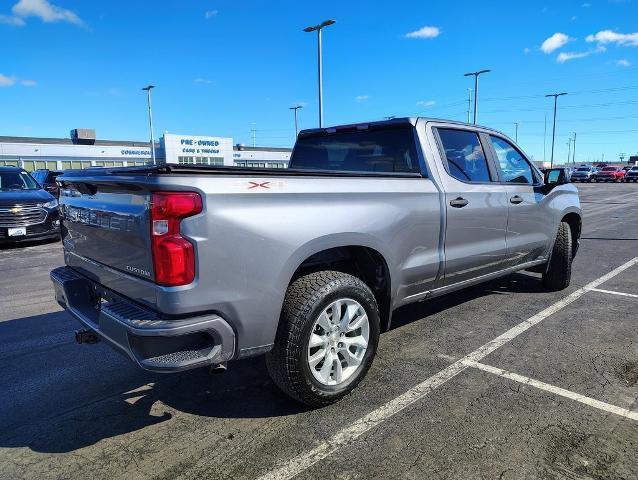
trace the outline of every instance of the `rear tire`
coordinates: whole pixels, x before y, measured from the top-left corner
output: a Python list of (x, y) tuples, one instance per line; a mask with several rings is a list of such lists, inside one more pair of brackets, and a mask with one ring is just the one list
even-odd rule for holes
[(569, 224), (565, 222), (560, 222), (557, 236), (553, 247), (546, 272), (542, 276), (543, 285), (547, 290), (554, 291), (563, 290), (569, 286), (571, 277), (572, 259), (572, 236)]
[[(266, 356), (266, 364), (273, 382), (286, 394), (296, 400), (312, 407), (317, 407), (335, 403), (351, 392), (365, 376), (373, 362), (378, 343), (380, 328), (380, 317), (375, 297), (369, 287), (357, 277), (337, 271), (321, 271), (300, 277), (291, 284), (286, 293), (273, 349)], [(368, 324), (362, 328), (350, 328), (365, 320)], [(317, 354), (321, 361), (312, 360)], [(340, 323), (344, 329), (336, 328)]]

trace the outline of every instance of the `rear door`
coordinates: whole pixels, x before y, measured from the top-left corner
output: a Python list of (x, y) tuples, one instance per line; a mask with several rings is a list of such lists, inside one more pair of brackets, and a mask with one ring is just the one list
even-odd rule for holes
[(444, 285), (449, 285), (498, 271), (503, 268), (506, 256), (506, 230), (508, 209), (506, 187), (499, 184), (497, 174), (492, 163), (488, 161), (485, 145), (490, 140), (483, 134), (469, 129), (445, 126), (434, 128), (444, 169), (441, 173), (441, 180), (445, 193), (446, 222), (444, 247), (445, 251), (445, 262)]
[(498, 135), (489, 135), (491, 146), (501, 181), (507, 193), (508, 211), (508, 218), (506, 239), (507, 247), (507, 261), (509, 265), (515, 265), (535, 260), (547, 253), (547, 247), (550, 243), (550, 239), (554, 234), (553, 230), (554, 220), (548, 217), (545, 200), (546, 196), (542, 189), (543, 181), (520, 150), (508, 140)]

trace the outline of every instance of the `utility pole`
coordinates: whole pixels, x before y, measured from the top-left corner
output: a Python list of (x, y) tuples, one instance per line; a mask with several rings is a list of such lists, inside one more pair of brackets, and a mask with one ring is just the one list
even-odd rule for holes
[(295, 138), (297, 138), (298, 134), (298, 125), (297, 110), (304, 107), (301, 105), (297, 105), (293, 107), (290, 107), (289, 109), (294, 111), (294, 118), (295, 134)]
[(322, 61), (322, 30), (326, 27), (335, 24), (335, 20), (330, 20), (325, 21), (320, 24), (314, 26), (310, 26), (303, 29), (304, 32), (310, 32), (317, 31), (318, 49), (318, 82), (319, 104), (319, 127), (323, 128), (323, 84)]
[(253, 122), (253, 128), (250, 130), (252, 135), (252, 139), (253, 147), (256, 147), (256, 131), (257, 131)]
[(547, 125), (547, 114), (545, 111), (544, 122), (544, 131), (543, 150), (543, 162), (547, 161), (546, 160), (546, 145)]
[(567, 145), (568, 143), (568, 153), (566, 166), (569, 162), (571, 157), (571, 146), (572, 140), (571, 136), (568, 140)]
[(515, 143), (518, 143), (518, 132), (519, 122), (514, 122), (515, 128)]
[(475, 85), (474, 86), (474, 111), (473, 122), (476, 126), (477, 122), (478, 90), (478, 79), (481, 74), (488, 73), (492, 70), (486, 69), (474, 72), (465, 73), (464, 76), (474, 76)]
[(561, 93), (551, 94), (546, 95), (546, 97), (554, 97), (554, 112), (553, 123), (552, 142), (551, 157), (550, 164), (550, 168), (553, 168), (554, 151), (555, 141), (556, 122), (557, 104), (557, 98), (560, 96), (567, 95), (566, 91)]
[(573, 140), (573, 149), (572, 156), (573, 160), (572, 162), (575, 167), (576, 146), (576, 139), (577, 135), (576, 132), (573, 132), (574, 137)]
[(142, 90), (147, 92), (147, 103), (149, 120), (150, 136), (150, 145), (152, 161), (152, 165), (156, 165), (154, 138), (153, 128), (152, 111), (151, 94), (151, 90), (156, 87), (150, 84), (145, 87)]
[(470, 88), (468, 88), (468, 97), (467, 102), (468, 100), (467, 113), (467, 122), (468, 124), (471, 123), (471, 116), (470, 118), (471, 112), (471, 99), (472, 89)]
[(620, 153), (619, 156), (621, 163), (623, 162), (625, 157), (626, 157), (626, 154), (624, 153)]

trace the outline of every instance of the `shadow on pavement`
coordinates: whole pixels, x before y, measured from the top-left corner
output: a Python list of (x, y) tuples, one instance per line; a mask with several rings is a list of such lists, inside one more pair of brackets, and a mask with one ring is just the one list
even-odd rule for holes
[[(178, 412), (210, 418), (262, 418), (292, 415), (304, 412), (307, 408), (285, 397), (270, 380), (262, 357), (232, 362), (226, 375), (212, 375), (204, 369), (169, 375), (152, 374), (143, 371), (102, 343), (95, 345), (75, 345), (72, 336), (77, 325), (64, 311), (0, 322), (0, 368), (4, 373), (0, 380), (0, 448), (26, 447), (37, 452), (60, 453), (69, 452), (95, 444), (100, 441), (140, 430), (169, 421)], [(431, 301), (405, 307), (395, 312), (393, 328), (397, 328), (478, 297), (499, 294), (542, 291), (539, 280), (531, 275), (516, 274), (504, 279), (472, 288)]]

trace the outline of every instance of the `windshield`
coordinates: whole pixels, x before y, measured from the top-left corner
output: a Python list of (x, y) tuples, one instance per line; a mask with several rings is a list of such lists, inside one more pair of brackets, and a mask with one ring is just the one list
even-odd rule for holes
[(631, 171), (638, 171), (638, 166), (635, 166), (631, 168)]
[(25, 171), (15, 170), (17, 171), (4, 171), (0, 172), (0, 191), (21, 190), (36, 190), (40, 188), (34, 179)]
[(31, 173), (32, 178), (33, 178), (41, 185), (45, 182), (47, 175), (47, 171), (39, 170), (41, 171), (36, 171)]
[(582, 172), (587, 172), (591, 170), (587, 167), (583, 168), (578, 168), (577, 171)]
[(614, 171), (617, 169), (614, 167), (606, 167), (601, 170), (603, 171)]
[(412, 128), (394, 128), (381, 130), (378, 129), (320, 135), (300, 138), (295, 147), (290, 163), (291, 168), (321, 170), (369, 172), (420, 172)]

